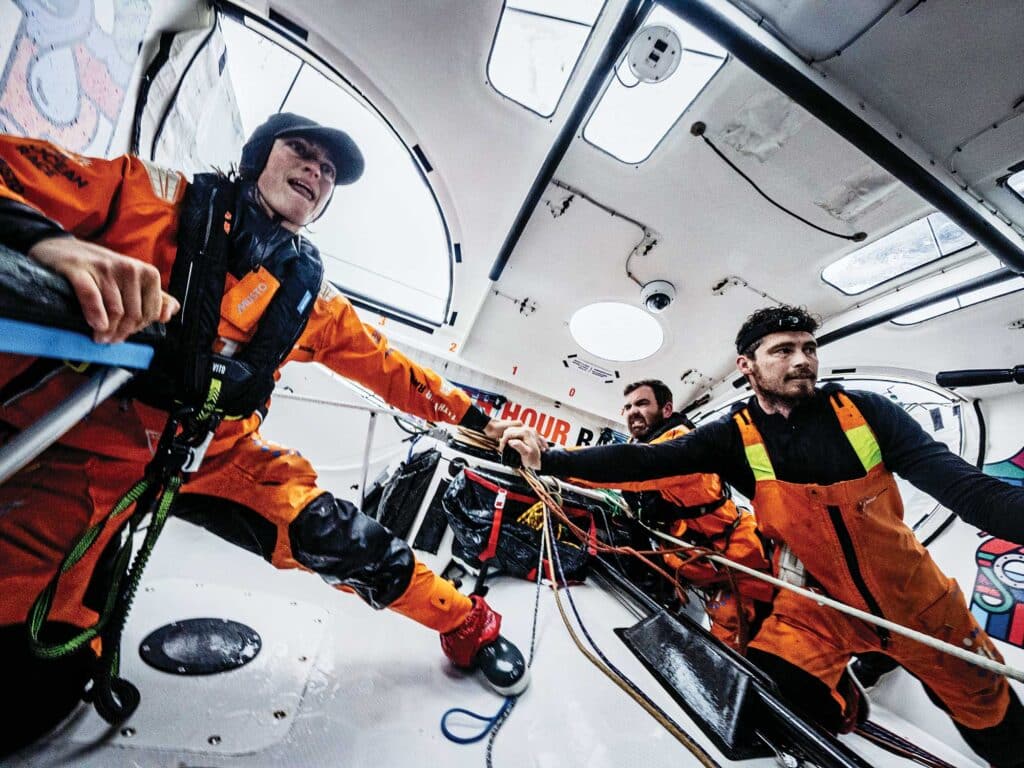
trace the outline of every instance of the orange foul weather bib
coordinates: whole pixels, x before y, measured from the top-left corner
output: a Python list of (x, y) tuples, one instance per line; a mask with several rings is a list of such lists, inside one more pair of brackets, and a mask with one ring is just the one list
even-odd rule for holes
[[(832, 393), (830, 401), (845, 435), (867, 473), (864, 477), (828, 485), (798, 484), (777, 479), (763, 439), (746, 409), (734, 415), (756, 483), (754, 502), (759, 528), (771, 539), (786, 543), (824, 594), (852, 606), (1000, 661), (1001, 656), (973, 618), (955, 581), (944, 575), (904, 521), (902, 501), (893, 475), (885, 468), (877, 439), (857, 408), (843, 392)], [(878, 650), (890, 656), (930, 688), (957, 722), (971, 729), (987, 728), (1001, 723), (1009, 705), (1009, 687), (1006, 678), (902, 636), (894, 635), (784, 589), (775, 599), (772, 613), (749, 646), (776, 655), (812, 674), (829, 686), (840, 705), (845, 704), (835, 688), (852, 654)]]

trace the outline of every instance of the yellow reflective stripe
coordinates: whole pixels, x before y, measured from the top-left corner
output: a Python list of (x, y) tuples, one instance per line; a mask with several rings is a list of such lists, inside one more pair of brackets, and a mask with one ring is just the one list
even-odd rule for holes
[(775, 479), (775, 473), (771, 462), (768, 456), (764, 443), (759, 442), (754, 444), (745, 446), (745, 451), (746, 457), (754, 475), (755, 481)]
[(873, 433), (866, 423), (845, 432), (847, 438), (857, 455), (865, 471), (869, 471), (882, 462), (881, 450)]

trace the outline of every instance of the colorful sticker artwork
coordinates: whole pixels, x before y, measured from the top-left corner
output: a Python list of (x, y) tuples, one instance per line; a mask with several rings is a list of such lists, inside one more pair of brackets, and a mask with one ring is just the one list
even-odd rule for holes
[[(0, 80), (0, 130), (48, 139), (72, 151), (105, 156), (125, 100), (126, 91), (136, 65), (151, 9), (149, 0), (16, 0), (3, 13), (3, 28), (15, 33), (0, 35), (0, 60), (6, 60)], [(20, 10), (20, 19), (7, 18)]]
[[(1018, 647), (1024, 647), (1024, 546), (994, 538), (988, 538), (979, 547), (976, 553), (978, 571), (971, 601), (971, 610), (978, 622), (990, 636)], [(1024, 447), (1013, 457), (1004, 461), (983, 466), (985, 472), (1013, 485), (1024, 486)]]

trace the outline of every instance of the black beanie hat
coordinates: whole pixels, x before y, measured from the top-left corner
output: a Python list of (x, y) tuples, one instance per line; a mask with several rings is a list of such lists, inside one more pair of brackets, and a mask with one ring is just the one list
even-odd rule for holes
[(351, 184), (361, 177), (364, 167), (363, 156), (355, 143), (348, 134), (336, 129), (323, 126), (308, 118), (292, 113), (276, 113), (253, 131), (242, 150), (239, 171), (241, 178), (255, 182), (265, 166), (275, 139), (295, 135), (305, 137), (323, 146), (335, 166), (336, 174), (335, 186)]

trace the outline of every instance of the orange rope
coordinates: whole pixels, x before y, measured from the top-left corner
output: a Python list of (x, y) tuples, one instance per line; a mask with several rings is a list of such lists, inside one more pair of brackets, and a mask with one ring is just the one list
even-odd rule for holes
[[(562, 525), (567, 529), (585, 546), (593, 546), (596, 551), (603, 554), (623, 555), (636, 558), (652, 571), (658, 574), (670, 584), (678, 600), (684, 605), (689, 602), (686, 585), (702, 588), (727, 583), (737, 602), (739, 629), (738, 645), (741, 653), (745, 654), (749, 631), (734, 571), (726, 565), (725, 573), (717, 578), (683, 580), (678, 574), (681, 568), (703, 559), (714, 566), (714, 561), (707, 558), (719, 554), (714, 550), (696, 545), (680, 546), (667, 546), (658, 549), (638, 550), (629, 546), (615, 546), (591, 539), (589, 533), (578, 526), (565, 514), (560, 503), (544, 485), (535, 473), (524, 468), (517, 470), (519, 474)], [(458, 427), (459, 440), (478, 448), (496, 451), (497, 442), (481, 434)], [(662, 557), (668, 554), (676, 554), (683, 559), (682, 565), (672, 574), (648, 556)]]

